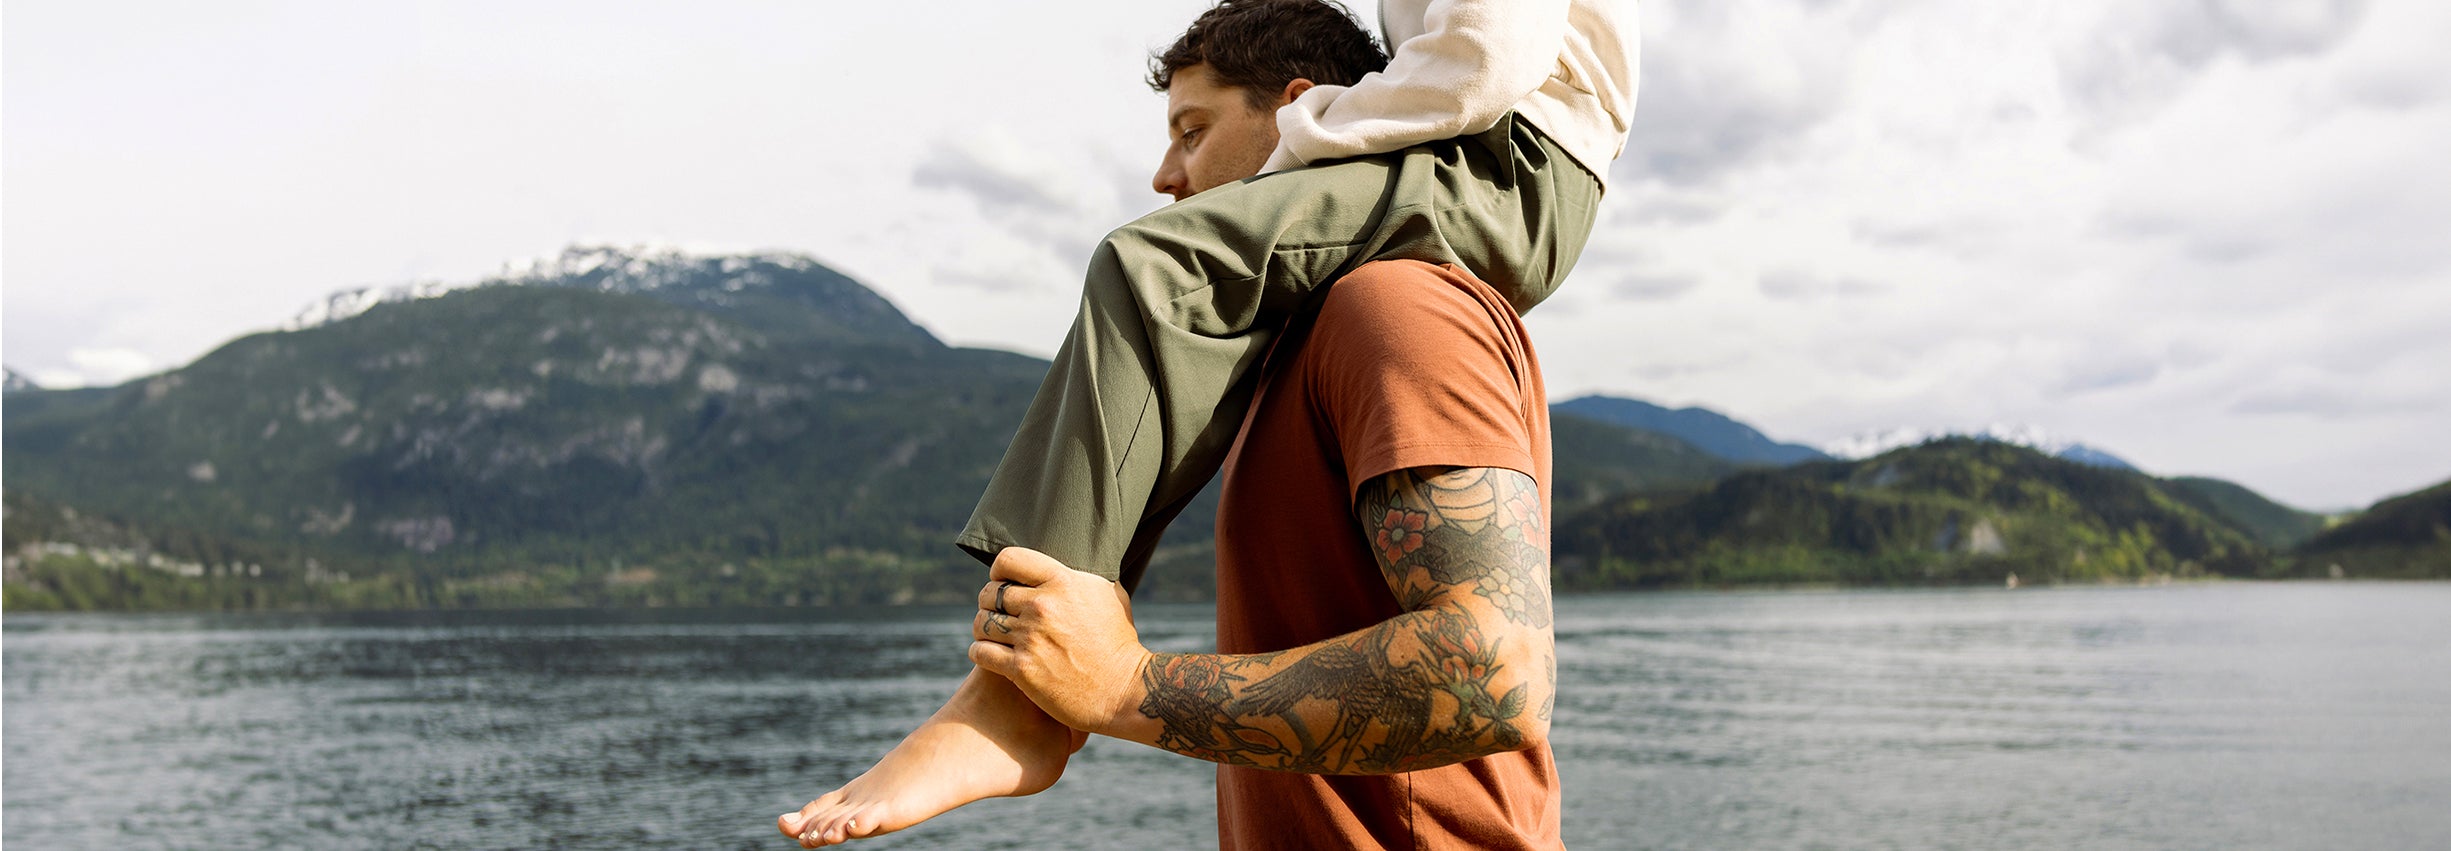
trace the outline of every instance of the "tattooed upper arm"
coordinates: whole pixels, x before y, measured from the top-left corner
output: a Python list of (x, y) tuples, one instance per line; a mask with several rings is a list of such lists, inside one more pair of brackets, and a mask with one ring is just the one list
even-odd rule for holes
[(1521, 472), (1498, 468), (1415, 468), (1382, 475), (1361, 488), (1355, 509), (1389, 587), (1406, 610), (1416, 611), (1466, 592), (1486, 599), (1515, 623), (1544, 628), (1550, 625), (1548, 537), (1537, 483)]

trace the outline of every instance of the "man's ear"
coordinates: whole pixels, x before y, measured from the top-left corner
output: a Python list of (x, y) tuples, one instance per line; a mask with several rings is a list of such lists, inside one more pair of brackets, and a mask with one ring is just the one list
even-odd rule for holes
[(1305, 78), (1295, 78), (1288, 83), (1280, 94), (1277, 105), (1281, 107), (1292, 102), (1302, 94), (1317, 85), (1312, 81)]

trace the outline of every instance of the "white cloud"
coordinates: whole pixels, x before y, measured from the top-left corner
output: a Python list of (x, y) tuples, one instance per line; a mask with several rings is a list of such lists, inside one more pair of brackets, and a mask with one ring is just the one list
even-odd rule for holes
[[(2384, 464), (2331, 448), (2424, 425), (2451, 432), (2451, 392), (2421, 364), (2451, 363), (2451, 201), (2451, 67), (2433, 42), (2451, 14), (2426, 2), (2095, 2), (2052, 4), (1646, 3), (1646, 84), (1633, 144), (1616, 169), (1602, 229), (1566, 292), (1588, 289), (1614, 297), (1578, 303), (1577, 316), (1533, 315), (1553, 389), (1610, 391), (1721, 407), (1783, 436), (1817, 441), (1894, 426), (2026, 421), (2115, 450), (2159, 471), (2234, 475), (2304, 504), (2346, 504), (2381, 495)], [(2400, 445), (2398, 476), (2451, 476), (2451, 452), (2433, 441)]]
[(1050, 355), (1073, 319), (1086, 266), (1100, 240), (1112, 229), (1163, 203), (1142, 177), (1121, 164), (1130, 159), (1093, 140), (1055, 147), (1030, 141), (1019, 132), (990, 124), (930, 148), (911, 169), (913, 196), (932, 202), (937, 235), (923, 239), (925, 265), (917, 285), (903, 289), (914, 312), (929, 316), (940, 337), (957, 344), (1007, 347), (1041, 356)]
[(1707, 182), (1726, 170), (1782, 148), (1839, 107), (1846, 94), (1847, 18), (1854, 16), (1850, 9), (1773, 0), (1708, 0), (1704, 2), (1648, 2), (1642, 7), (1644, 32), (1639, 116), (1626, 152), (1612, 172), (1618, 177), (1654, 178), (1679, 183)]
[(1700, 282), (1692, 278), (1670, 275), (1628, 274), (1619, 277), (1609, 291), (1612, 296), (1623, 299), (1641, 301), (1665, 300), (1674, 298), (1694, 289)]
[[(1817, 441), (1899, 425), (2029, 422), (2109, 449), (2158, 471), (2226, 475), (2305, 505), (2347, 505), (2449, 476), (2451, 334), (2451, 144), (2451, 5), (2427, 0), (2085, 0), (2038, 4), (1871, 0), (1644, 0), (1644, 97), (1590, 247), (1564, 291), (1530, 318), (1556, 395), (1599, 390), (1722, 409), (1785, 439)], [(1145, 188), (1162, 139), (1162, 103), (1139, 82), (1144, 62), (1209, 0), (1094, 5), (975, 3), (925, 11), (749, 0), (711, 7), (437, 1), (414, 8), (270, 7), (179, 22), (177, 39), (124, 29), (111, 13), (69, 3), (10, 10), (6, 360), (48, 384), (112, 380), (183, 361), (343, 287), (473, 278), (578, 240), (752, 245), (804, 250), (872, 285), (946, 340), (1048, 353), (1070, 322), (1087, 253), (1104, 232), (1163, 201)]]
[(1880, 295), (1886, 288), (1876, 282), (1859, 278), (1826, 276), (1802, 269), (1781, 269), (1762, 274), (1757, 278), (1757, 288), (1764, 296), (1779, 300), (1803, 300), (1862, 297)]
[(1070, 178), (1049, 151), (1028, 144), (1001, 127), (991, 127), (979, 132), (937, 142), (920, 161), (913, 172), (914, 187), (950, 189), (973, 199), (987, 212), (1018, 218), (1050, 214), (1076, 216), (1089, 211), (1092, 186)]

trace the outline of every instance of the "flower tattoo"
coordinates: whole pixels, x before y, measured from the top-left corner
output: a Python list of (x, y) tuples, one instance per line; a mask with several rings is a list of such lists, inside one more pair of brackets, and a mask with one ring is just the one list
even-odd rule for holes
[(1399, 561), (1420, 548), (1424, 542), (1423, 534), (1428, 518), (1426, 512), (1412, 511), (1401, 508), (1390, 508), (1377, 531), (1376, 544), (1388, 563)]

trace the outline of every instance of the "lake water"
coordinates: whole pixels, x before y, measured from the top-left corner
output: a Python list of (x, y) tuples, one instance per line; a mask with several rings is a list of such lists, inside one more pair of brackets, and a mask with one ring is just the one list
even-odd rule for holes
[[(1561, 690), (1554, 737), (1567, 790), (1566, 835), (1573, 848), (2451, 849), (2451, 584), (2228, 583), (2155, 588), (1699, 593), (1567, 597), (1559, 602)], [(795, 848), (770, 821), (861, 770), (944, 697), (964, 670), (965, 610), (891, 609), (290, 615), (6, 615), (4, 625), (4, 749), (0, 838), (10, 848)], [(1207, 766), (1135, 745), (1095, 740), (1049, 793), (978, 803), (869, 848), (1175, 848), (1213, 845), (1212, 781)], [(1213, 635), (1202, 607), (1144, 606), (1144, 639), (1159, 650), (1205, 650)]]

